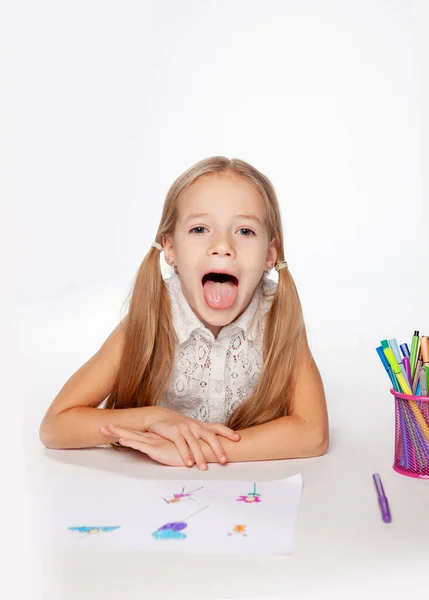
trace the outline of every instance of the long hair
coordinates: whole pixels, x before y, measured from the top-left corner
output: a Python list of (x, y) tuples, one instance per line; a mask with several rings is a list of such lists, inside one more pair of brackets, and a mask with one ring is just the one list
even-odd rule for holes
[[(155, 405), (159, 402), (172, 374), (175, 344), (175, 334), (172, 321), (169, 293), (161, 273), (158, 248), (150, 248), (137, 272), (131, 297), (125, 330), (124, 349), (117, 376), (104, 408), (129, 408)], [(279, 270), (278, 285), (266, 317), (263, 339), (263, 367), (257, 384), (251, 395), (240, 404), (230, 417), (227, 425), (236, 430), (263, 423), (287, 414), (290, 410), (294, 379), (295, 367), (302, 354), (306, 340), (306, 336), (300, 300), (292, 277), (287, 267)], [(177, 221), (179, 200), (188, 188), (201, 176), (212, 173), (233, 173), (250, 182), (259, 192), (265, 202), (269, 240), (275, 239), (278, 263), (284, 260), (282, 225), (278, 201), (274, 188), (268, 178), (249, 164), (241, 160), (216, 156), (200, 161), (177, 178), (168, 191), (155, 241), (161, 244), (165, 235), (173, 233)]]

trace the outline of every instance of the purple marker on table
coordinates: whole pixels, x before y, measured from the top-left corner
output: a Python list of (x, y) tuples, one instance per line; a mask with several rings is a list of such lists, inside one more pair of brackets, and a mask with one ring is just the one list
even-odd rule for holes
[(391, 516), (387, 498), (384, 491), (380, 476), (378, 473), (373, 474), (373, 478), (378, 496), (378, 500), (382, 515), (382, 518), (385, 523), (391, 522)]

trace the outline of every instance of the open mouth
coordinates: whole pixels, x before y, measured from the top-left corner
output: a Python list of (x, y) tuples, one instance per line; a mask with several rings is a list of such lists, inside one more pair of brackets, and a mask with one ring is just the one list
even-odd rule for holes
[(227, 273), (209, 272), (203, 276), (202, 281), (203, 287), (207, 281), (212, 281), (220, 283), (230, 282), (238, 287), (238, 279), (234, 276)]
[(210, 272), (204, 275), (202, 279), (202, 283), (205, 300), (208, 306), (215, 309), (226, 309), (233, 305), (237, 298), (238, 292), (238, 279), (233, 275), (228, 273)]

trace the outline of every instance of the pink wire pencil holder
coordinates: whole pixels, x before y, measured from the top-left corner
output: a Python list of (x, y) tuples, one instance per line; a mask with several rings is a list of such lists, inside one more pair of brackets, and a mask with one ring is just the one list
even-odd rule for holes
[(399, 473), (411, 477), (429, 479), (429, 396), (416, 396), (403, 394), (391, 388), (390, 393), (395, 397), (395, 451), (393, 469)]

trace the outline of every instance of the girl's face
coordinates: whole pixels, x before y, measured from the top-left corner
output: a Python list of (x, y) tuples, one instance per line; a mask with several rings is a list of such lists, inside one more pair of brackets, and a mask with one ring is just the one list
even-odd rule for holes
[(194, 313), (216, 337), (222, 327), (232, 322), (246, 309), (267, 266), (273, 267), (277, 257), (274, 241), (268, 239), (265, 204), (261, 196), (254, 186), (239, 176), (232, 174), (210, 174), (201, 177), (193, 183), (180, 200), (177, 224), (172, 235), (167, 235), (164, 241), (165, 259), (169, 263), (174, 259), (180, 277), (183, 292)]

